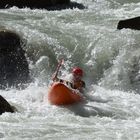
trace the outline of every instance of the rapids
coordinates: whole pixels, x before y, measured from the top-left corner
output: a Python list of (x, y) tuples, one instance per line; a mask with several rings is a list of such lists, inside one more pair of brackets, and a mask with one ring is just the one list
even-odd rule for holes
[[(139, 0), (132, 1), (130, 0), (78, 0), (75, 2), (83, 4), (86, 8), (84, 9), (77, 9), (79, 8), (48, 11), (44, 9), (32, 9), (26, 8), (20, 9), (16, 7), (13, 7), (9, 9), (0, 9), (0, 28), (6, 28), (12, 30), (14, 30), (24, 38), (27, 44), (24, 48), (27, 53), (27, 57), (29, 64), (31, 76), (33, 80), (25, 90), (18, 90), (14, 88), (6, 90), (0, 90), (0, 94), (19, 110), (15, 114), (5, 113), (0, 116), (0, 138), (8, 140), (16, 139), (18, 140), (23, 139), (44, 140), (48, 139), (53, 140), (57, 139), (64, 140), (116, 140), (136, 140), (140, 139), (139, 129), (140, 131), (140, 63), (140, 31), (131, 30), (129, 29), (117, 30), (117, 24), (119, 20), (139, 16), (140, 10), (140, 4)], [(77, 65), (83, 68), (85, 75), (84, 79), (87, 86), (87, 104), (83, 104), (66, 107), (58, 107), (50, 105), (48, 102), (43, 102), (43, 98), (47, 93), (51, 80), (51, 76), (56, 67), (58, 59), (64, 58), (65, 62), (61, 70), (63, 75), (68, 74), (72, 67)]]

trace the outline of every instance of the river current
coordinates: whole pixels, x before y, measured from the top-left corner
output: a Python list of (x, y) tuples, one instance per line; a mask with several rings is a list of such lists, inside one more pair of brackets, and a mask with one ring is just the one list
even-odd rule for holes
[[(18, 112), (12, 114), (10, 113), (5, 113), (0, 116), (0, 138), (7, 140), (21, 140), (19, 139), (34, 140), (87, 140), (136, 140), (140, 139), (140, 78), (140, 31), (138, 31), (127, 29), (117, 30), (117, 25), (120, 20), (139, 16), (140, 10), (140, 4), (139, 0), (134, 0), (133, 2), (130, 0), (77, 0), (76, 2), (85, 6), (85, 9), (80, 9), (76, 8), (72, 9), (66, 9), (50, 11), (43, 9), (34, 9), (26, 8), (20, 9), (16, 7), (13, 7), (9, 9), (0, 9), (0, 28), (4, 28), (16, 31), (27, 43), (24, 47), (29, 64), (31, 76), (33, 80), (26, 89), (18, 90), (14, 88), (6, 90), (0, 90), (0, 93), (9, 103), (17, 108)], [(77, 105), (66, 107), (59, 107), (51, 105), (47, 102), (42, 101), (45, 95), (46, 95), (51, 81), (51, 77), (57, 65), (57, 61), (62, 58), (63, 58), (65, 62), (61, 69), (62, 73), (60, 75), (67, 75), (73, 66), (78, 66), (82, 67), (85, 73), (84, 79), (86, 83), (87, 90), (86, 93), (89, 97), (86, 104)]]

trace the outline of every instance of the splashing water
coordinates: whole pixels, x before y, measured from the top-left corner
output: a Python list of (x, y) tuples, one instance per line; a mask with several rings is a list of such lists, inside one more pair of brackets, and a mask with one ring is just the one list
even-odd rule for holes
[[(0, 116), (0, 138), (9, 139), (57, 139), (71, 139), (69, 140), (94, 139), (108, 140), (117, 139), (134, 139), (140, 139), (139, 128), (140, 130), (140, 114), (139, 110), (140, 106), (139, 99), (140, 101), (139, 88), (140, 66), (139, 31), (124, 29), (120, 31), (116, 30), (118, 21), (124, 19), (139, 16), (140, 9), (140, 5), (139, 1), (132, 2), (129, 0), (93, 0), (77, 0), (78, 3), (82, 3), (86, 8), (81, 10), (77, 8), (58, 11), (49, 11), (36, 9), (32, 10), (28, 8), (20, 9), (13, 7), (9, 9), (0, 9), (0, 28), (5, 27), (16, 31), (27, 40), (27, 45), (23, 48), (26, 50), (32, 78), (34, 79), (26, 89), (22, 90), (11, 89), (6, 91), (1, 90), (0, 92), (2, 96), (8, 100), (11, 104), (17, 108), (18, 112), (13, 114), (9, 113), (5, 113)], [(84, 79), (87, 85), (87, 104), (82, 104), (66, 107), (58, 107), (50, 105), (48, 102), (43, 102), (43, 98), (47, 93), (49, 85), (51, 81), (50, 78), (56, 67), (58, 59), (64, 58), (65, 62), (61, 70), (65, 75), (70, 71), (72, 67), (77, 65), (83, 68), (85, 72), (85, 77)]]

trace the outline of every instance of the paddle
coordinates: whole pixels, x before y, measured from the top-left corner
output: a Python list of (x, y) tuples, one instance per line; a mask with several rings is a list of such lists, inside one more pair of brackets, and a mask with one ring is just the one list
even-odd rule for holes
[(52, 80), (54, 81), (57, 77), (58, 73), (60, 69), (60, 68), (64, 62), (64, 59), (61, 59), (58, 64), (55, 72), (52, 76)]

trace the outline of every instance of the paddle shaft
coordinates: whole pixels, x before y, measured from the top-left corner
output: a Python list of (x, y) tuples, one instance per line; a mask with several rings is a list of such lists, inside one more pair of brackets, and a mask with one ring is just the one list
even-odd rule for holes
[(61, 66), (62, 66), (63, 60), (63, 59), (59, 61), (58, 65), (54, 74), (52, 77), (52, 79), (58, 78), (57, 77), (57, 76)]

